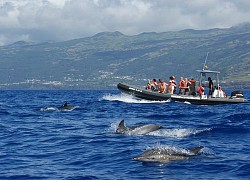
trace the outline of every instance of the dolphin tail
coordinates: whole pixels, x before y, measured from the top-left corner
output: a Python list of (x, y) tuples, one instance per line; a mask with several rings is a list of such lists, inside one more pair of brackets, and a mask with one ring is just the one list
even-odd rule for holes
[(126, 129), (125, 125), (125, 121), (123, 119), (119, 124), (117, 129), (116, 132), (122, 132)]
[(194, 148), (189, 151), (196, 155), (196, 153), (197, 155), (199, 151), (205, 147), (201, 146), (198, 146)]

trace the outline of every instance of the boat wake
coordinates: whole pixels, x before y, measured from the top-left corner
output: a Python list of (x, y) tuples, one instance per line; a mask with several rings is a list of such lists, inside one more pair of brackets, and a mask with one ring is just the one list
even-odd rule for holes
[(131, 95), (123, 94), (124, 93), (117, 95), (107, 94), (102, 97), (102, 100), (113, 101), (118, 101), (128, 103), (143, 103), (141, 104), (145, 103), (143, 104), (148, 103), (163, 103), (170, 102), (170, 100), (166, 101), (153, 101), (141, 99), (138, 99)]

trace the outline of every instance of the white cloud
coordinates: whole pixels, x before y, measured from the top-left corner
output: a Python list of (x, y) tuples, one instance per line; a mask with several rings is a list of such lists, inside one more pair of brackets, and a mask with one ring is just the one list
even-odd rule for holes
[(250, 13), (250, 0), (156, 0), (0, 0), (0, 45), (12, 43), (19, 40), (42, 41), (46, 41), (51, 40), (60, 41), (90, 36), (103, 31), (119, 31), (125, 34), (131, 35), (149, 31), (162, 32), (176, 30), (180, 30), (188, 28), (199, 29), (205, 29), (219, 27), (229, 27), (240, 23), (249, 21)]

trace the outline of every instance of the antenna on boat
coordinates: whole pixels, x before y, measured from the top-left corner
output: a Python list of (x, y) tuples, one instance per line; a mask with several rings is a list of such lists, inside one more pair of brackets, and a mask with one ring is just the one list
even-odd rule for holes
[(204, 71), (206, 66), (206, 62), (208, 57), (209, 52), (207, 52), (207, 53), (204, 65), (203, 64), (203, 69), (202, 70)]
[(204, 72), (206, 65), (207, 60), (209, 52), (207, 52), (207, 53), (203, 67), (201, 71), (200, 72), (199, 85), (200, 87), (202, 84), (202, 76), (205, 76), (206, 78), (206, 73)]

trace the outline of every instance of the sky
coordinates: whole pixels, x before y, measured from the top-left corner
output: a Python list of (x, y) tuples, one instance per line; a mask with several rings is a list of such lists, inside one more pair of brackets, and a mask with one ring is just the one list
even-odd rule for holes
[(0, 0), (0, 46), (10, 44), (19, 41), (44, 42), (47, 41), (63, 41), (92, 36), (100, 32), (110, 32), (119, 31), (126, 35), (134, 35), (146, 32), (160, 32), (177, 31), (185, 29), (192, 29), (201, 30), (215, 28), (228, 28), (240, 24), (250, 22), (250, 0)]

